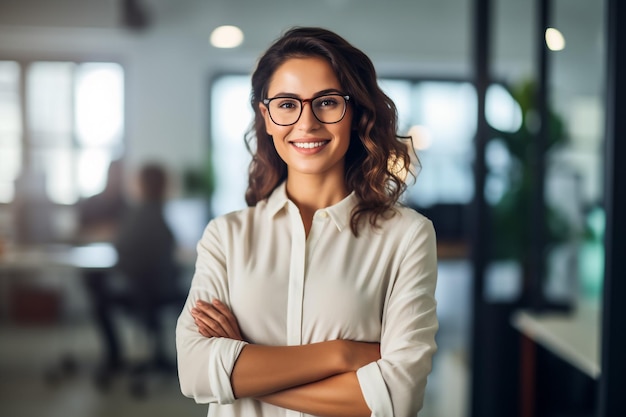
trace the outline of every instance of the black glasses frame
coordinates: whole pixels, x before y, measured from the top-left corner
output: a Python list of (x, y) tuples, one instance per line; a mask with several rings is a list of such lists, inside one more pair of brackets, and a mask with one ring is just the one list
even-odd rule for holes
[[(323, 94), (307, 99), (301, 99), (296, 97), (288, 96), (278, 96), (270, 98), (266, 98), (262, 100), (263, 105), (264, 104), (268, 111), (269, 116), (273, 123), (280, 126), (290, 126), (296, 124), (299, 120), (303, 112), (304, 104), (308, 102), (310, 104), (315, 100), (322, 97), (340, 97), (344, 99), (344, 107), (343, 112), (341, 116), (338, 121), (332, 122), (325, 122), (320, 120), (312, 106), (311, 107), (312, 112), (314, 116), (320, 123), (327, 124), (335, 124), (341, 122), (345, 116), (350, 98), (350, 96), (337, 93), (333, 93), (329, 94)], [(269, 105), (272, 101), (277, 99), (292, 99), (297, 100), (300, 104), (300, 112), (297, 118), (293, 123), (285, 124), (278, 123), (273, 119)]]

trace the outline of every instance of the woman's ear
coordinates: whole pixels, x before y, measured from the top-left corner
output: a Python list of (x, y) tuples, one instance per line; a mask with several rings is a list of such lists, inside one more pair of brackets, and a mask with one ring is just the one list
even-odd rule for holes
[(260, 111), (263, 117), (266, 118), (267, 116), (267, 107), (261, 102), (259, 102), (258, 105)]
[(270, 136), (272, 136), (271, 127), (273, 125), (269, 116), (268, 110), (266, 106), (261, 102), (259, 102), (258, 106), (265, 123), (266, 131), (266, 133)]

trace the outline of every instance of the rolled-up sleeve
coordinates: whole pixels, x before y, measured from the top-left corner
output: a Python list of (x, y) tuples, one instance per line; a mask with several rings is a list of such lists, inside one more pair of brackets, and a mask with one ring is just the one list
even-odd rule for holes
[(437, 349), (435, 338), (438, 327), (435, 294), (437, 275), (437, 260), (435, 232), (430, 220), (423, 218), (413, 229), (398, 261), (398, 269), (386, 295), (381, 340), (381, 359), (358, 370), (357, 375), (365, 400), (375, 417), (415, 417), (422, 406), (427, 379), (432, 367), (432, 358)]
[(194, 275), (185, 305), (178, 319), (176, 329), (176, 343), (179, 379), (182, 393), (200, 403), (211, 403), (230, 404), (235, 400), (230, 379), (233, 367), (246, 342), (224, 338), (207, 338), (200, 334), (191, 314), (191, 310), (198, 300), (210, 301), (216, 298), (229, 305), (228, 286), (225, 258), (220, 242), (217, 223), (213, 220), (207, 227), (197, 246), (198, 256)]

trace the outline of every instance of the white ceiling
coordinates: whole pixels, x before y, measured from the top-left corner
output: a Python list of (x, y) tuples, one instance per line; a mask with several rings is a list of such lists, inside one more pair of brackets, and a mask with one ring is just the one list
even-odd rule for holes
[[(414, 50), (418, 45), (426, 50), (449, 49), (459, 51), (466, 46), (469, 10), (469, 2), (465, 0), (396, 0), (382, 2), (378, 0), (320, 0), (316, 1), (260, 0), (139, 0), (151, 17), (152, 23), (151, 31), (175, 31), (179, 36), (186, 35), (206, 39), (213, 28), (222, 24), (234, 24), (240, 26), (247, 35), (243, 49), (262, 49), (286, 27), (294, 25), (312, 25), (325, 26), (336, 30), (357, 44), (376, 51), (386, 51), (391, 54)], [(116, 28), (120, 26), (121, 0), (0, 0), (0, 25), (35, 27)]]

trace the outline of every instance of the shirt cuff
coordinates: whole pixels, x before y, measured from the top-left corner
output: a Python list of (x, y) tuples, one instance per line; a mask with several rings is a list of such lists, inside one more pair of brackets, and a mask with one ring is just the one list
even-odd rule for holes
[(219, 404), (231, 404), (236, 400), (232, 389), (230, 377), (236, 361), (243, 348), (247, 342), (225, 338), (217, 338), (213, 341), (213, 345), (209, 355), (209, 369), (207, 369), (209, 380), (211, 390), (215, 395)]
[(371, 417), (384, 417), (393, 415), (393, 408), (388, 390), (377, 363), (373, 362), (357, 370), (356, 374), (366, 403), (372, 412)]

